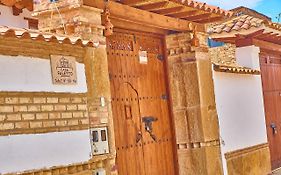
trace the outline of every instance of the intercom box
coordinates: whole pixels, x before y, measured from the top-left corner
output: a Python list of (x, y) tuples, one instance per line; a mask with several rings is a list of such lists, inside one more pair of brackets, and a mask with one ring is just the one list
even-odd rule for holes
[(107, 127), (98, 127), (96, 128), (91, 128), (90, 131), (91, 144), (92, 150), (92, 155), (96, 155), (107, 154), (109, 153), (108, 134)]

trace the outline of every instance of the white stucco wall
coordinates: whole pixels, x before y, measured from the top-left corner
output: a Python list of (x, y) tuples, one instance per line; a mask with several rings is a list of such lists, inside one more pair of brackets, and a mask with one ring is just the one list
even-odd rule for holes
[(89, 132), (87, 129), (82, 131), (74, 131), (54, 133), (41, 134), (19, 135), (0, 137), (0, 174), (25, 171), (25, 170), (40, 169), (46, 167), (50, 167), (54, 166), (65, 165), (87, 161), (90, 159), (91, 148), (90, 145)]
[(32, 18), (31, 13), (33, 12), (31, 12), (26, 9), (23, 10), (23, 13), (19, 14), (21, 15), (15, 16), (13, 14), (12, 9), (13, 8), (1, 5), (0, 6), (0, 13), (1, 11), (0, 20), (0, 25), (8, 26), (12, 27), (23, 28), (28, 28), (28, 21), (24, 19), (24, 17), (31, 18)]
[(77, 85), (54, 85), (52, 82), (51, 69), (50, 60), (46, 59), (35, 58), (20, 56), (8, 56), (0, 55), (0, 91), (12, 91), (35, 92), (61, 92), (80, 93), (87, 92), (87, 87), (85, 73), (85, 68), (84, 64), (76, 62), (77, 76)]
[(220, 132), (221, 139), (225, 142), (221, 146), (223, 165), (225, 175), (227, 175), (227, 170), (226, 161), (224, 155), (225, 153), (267, 142), (266, 128), (264, 110), (261, 79), (260, 75), (245, 75), (228, 73), (214, 72), (213, 73), (215, 92), (215, 97), (219, 120)]

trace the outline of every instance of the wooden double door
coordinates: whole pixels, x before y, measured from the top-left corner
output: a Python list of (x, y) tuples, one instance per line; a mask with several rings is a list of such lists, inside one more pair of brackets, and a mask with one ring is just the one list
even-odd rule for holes
[(261, 73), (262, 79), (264, 99), (265, 111), (266, 123), (267, 133), (270, 151), (271, 159), (272, 169), (275, 169), (281, 167), (281, 53), (277, 53), (270, 51), (266, 50), (262, 50), (260, 56)]
[(113, 35), (107, 38), (107, 51), (109, 66), (110, 79), (112, 99), (112, 107), (114, 122), (115, 139), (117, 154), (117, 164), (119, 175), (174, 175), (176, 167), (174, 149), (173, 129), (169, 111), (168, 98), (165, 75), (164, 47), (163, 38), (156, 35), (133, 32), (122, 30), (116, 30)]

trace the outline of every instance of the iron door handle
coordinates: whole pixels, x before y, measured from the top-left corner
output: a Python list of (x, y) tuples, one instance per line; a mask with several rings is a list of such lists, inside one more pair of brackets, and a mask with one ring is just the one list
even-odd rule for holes
[(142, 117), (142, 122), (145, 123), (145, 130), (150, 134), (151, 138), (155, 141), (158, 139), (156, 137), (153, 133), (153, 124), (152, 126), (153, 122), (159, 121), (158, 120), (158, 118), (151, 116), (144, 116), (146, 117)]
[(271, 123), (270, 126), (272, 128), (274, 136), (275, 135), (277, 134), (277, 127), (275, 123)]

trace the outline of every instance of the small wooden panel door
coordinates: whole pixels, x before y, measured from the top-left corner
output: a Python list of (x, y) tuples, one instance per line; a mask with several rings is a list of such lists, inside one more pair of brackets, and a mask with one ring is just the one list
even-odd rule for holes
[[(107, 38), (107, 51), (108, 57), (113, 110), (114, 126), (117, 154), (117, 164), (119, 175), (175, 175), (175, 160), (174, 153), (175, 143), (172, 137), (173, 129), (170, 119), (165, 74), (165, 68), (163, 44), (163, 39), (161, 36), (118, 30), (111, 36)], [(144, 54), (141, 60), (140, 54)]]
[(266, 123), (267, 133), (270, 150), (272, 169), (275, 169), (281, 167), (281, 54), (271, 52), (263, 49), (260, 55), (261, 73), (263, 88), (264, 99), (265, 111)]

